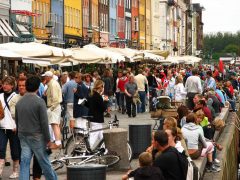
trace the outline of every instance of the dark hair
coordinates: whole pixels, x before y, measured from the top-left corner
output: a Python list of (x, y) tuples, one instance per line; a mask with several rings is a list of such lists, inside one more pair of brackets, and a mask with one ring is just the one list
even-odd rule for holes
[(212, 71), (207, 71), (206, 74), (210, 76), (212, 76)]
[(197, 118), (195, 114), (193, 113), (189, 113), (186, 117), (186, 123), (191, 123), (189, 122), (195, 123), (195, 122)]
[(40, 81), (41, 82), (39, 77), (37, 76), (32, 76), (28, 78), (26, 82), (26, 90), (29, 92), (33, 92), (37, 91), (40, 85)]
[(154, 134), (154, 140), (158, 142), (160, 146), (164, 147), (164, 146), (168, 145), (168, 136), (166, 132), (162, 130), (158, 130), (160, 131), (156, 131)]
[(75, 74), (77, 74), (73, 71), (69, 73), (69, 77), (70, 79), (74, 79), (75, 78)]
[(179, 120), (181, 120), (185, 115), (186, 117), (189, 112), (188, 107), (183, 105), (182, 105), (178, 107), (177, 111)]

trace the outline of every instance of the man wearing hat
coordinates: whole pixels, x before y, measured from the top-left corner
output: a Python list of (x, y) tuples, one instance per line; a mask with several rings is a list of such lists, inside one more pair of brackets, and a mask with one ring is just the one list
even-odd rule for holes
[(51, 71), (47, 71), (41, 76), (44, 76), (46, 81), (47, 87), (48, 85), (46, 92), (45, 90), (45, 94), (47, 98), (47, 107), (48, 119), (49, 123), (52, 127), (54, 133), (55, 139), (56, 139), (54, 145), (53, 143), (51, 148), (53, 149), (55, 148), (59, 148), (61, 145), (61, 134), (59, 125), (60, 123), (61, 112), (61, 108), (60, 104), (62, 101), (62, 93), (61, 88), (59, 84), (56, 80), (53, 79), (53, 74)]

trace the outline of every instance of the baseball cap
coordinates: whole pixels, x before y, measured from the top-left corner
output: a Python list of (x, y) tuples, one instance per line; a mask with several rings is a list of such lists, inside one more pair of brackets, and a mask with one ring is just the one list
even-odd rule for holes
[(43, 75), (42, 73), (42, 76), (52, 77), (53, 75), (54, 74), (50, 71), (46, 71)]

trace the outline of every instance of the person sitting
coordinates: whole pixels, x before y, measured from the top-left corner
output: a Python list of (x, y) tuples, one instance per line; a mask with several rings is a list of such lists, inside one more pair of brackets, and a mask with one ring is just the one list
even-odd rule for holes
[(179, 159), (180, 154), (177, 150), (177, 149), (169, 145), (169, 139), (168, 135), (165, 131), (161, 130), (159, 130), (155, 132), (154, 137), (154, 146), (157, 150), (162, 152), (161, 155), (157, 156), (154, 161), (153, 164), (153, 166), (158, 167), (162, 170), (164, 178), (167, 179), (175, 180), (186, 179), (186, 169), (180, 164)]
[(193, 113), (191, 113), (187, 115), (186, 120), (187, 123), (182, 127), (182, 131), (183, 135), (187, 140), (188, 152), (191, 158), (193, 159), (197, 159), (201, 156), (207, 156), (208, 161), (207, 164), (207, 172), (218, 172), (222, 169), (216, 167), (213, 163), (213, 155), (214, 147), (212, 142), (207, 142), (205, 139), (202, 127), (198, 125), (194, 124), (197, 122), (197, 118), (195, 114)]
[(179, 106), (177, 110), (178, 116), (178, 127), (182, 128), (181, 127), (186, 123), (186, 117), (189, 112), (189, 108), (188, 110), (187, 106), (182, 105), (180, 106)]
[(151, 153), (145, 152), (144, 152), (139, 155), (139, 163), (140, 167), (132, 171), (130, 171), (122, 177), (122, 180), (126, 180), (129, 178), (134, 177), (134, 180), (162, 180), (166, 179), (163, 176), (162, 172), (159, 168), (155, 167), (152, 166), (152, 157)]

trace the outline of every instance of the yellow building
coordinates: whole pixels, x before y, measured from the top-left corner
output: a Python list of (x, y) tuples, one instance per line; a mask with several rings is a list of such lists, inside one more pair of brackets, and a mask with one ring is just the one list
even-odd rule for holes
[(66, 47), (70, 47), (82, 45), (83, 44), (82, 31), (82, 0), (65, 0), (64, 3), (64, 35), (65, 39)]
[(139, 3), (139, 33), (140, 31), (139, 35), (140, 49), (145, 49), (146, 47), (146, 7), (145, 9), (146, 5), (146, 0), (140, 0)]
[(47, 31), (45, 26), (46, 26), (50, 18), (50, 0), (34, 0), (32, 3), (32, 12), (38, 14), (38, 16), (33, 17), (33, 34), (35, 35), (36, 39), (41, 40), (47, 40), (48, 38), (48, 36)]

